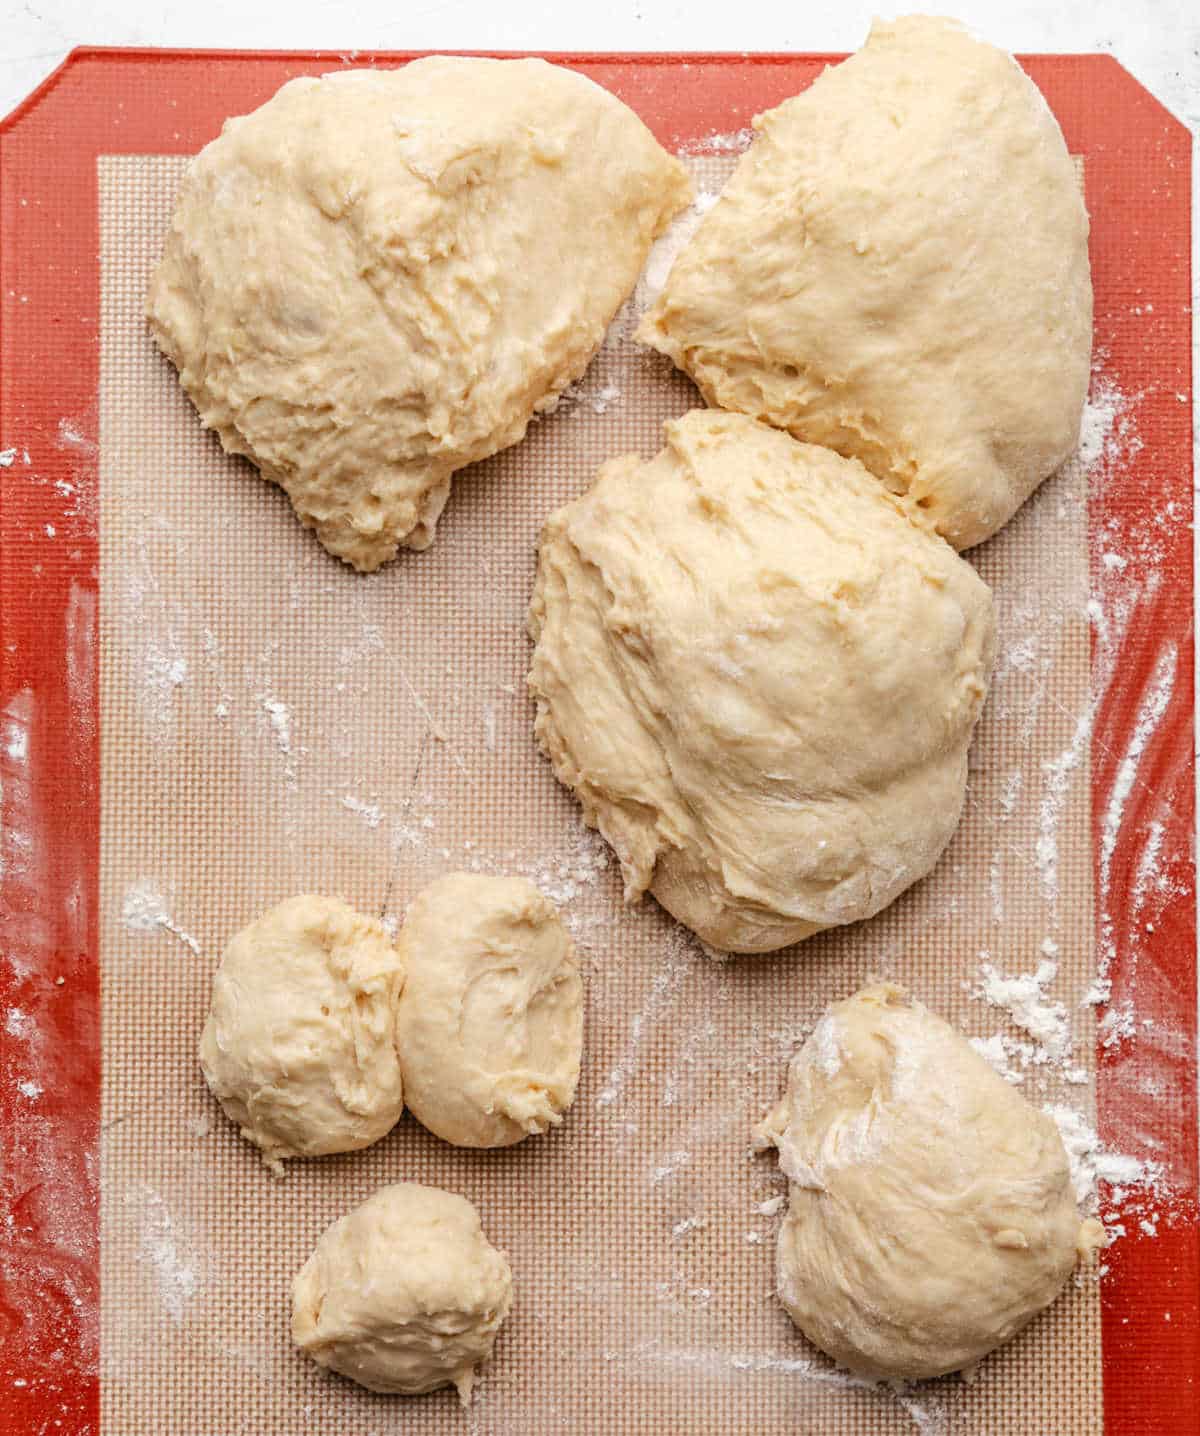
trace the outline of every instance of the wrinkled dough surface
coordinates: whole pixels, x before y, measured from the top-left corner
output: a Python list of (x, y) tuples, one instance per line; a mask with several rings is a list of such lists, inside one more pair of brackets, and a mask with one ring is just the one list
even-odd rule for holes
[(431, 57), (391, 71), (357, 70), (291, 81), (256, 112), (236, 119), (191, 163), (147, 303), (151, 327), (202, 417), (229, 452), (246, 456), (286, 490), (298, 516), (331, 552), (361, 570), (377, 569), (403, 546), (428, 547), (455, 471), (520, 440), (532, 415), (583, 372), (618, 307), (631, 291), (653, 238), (689, 196), (687, 177), (631, 110), (590, 80), (542, 61)]
[(637, 335), (686, 370), (712, 405), (744, 412), (859, 460), (959, 549), (981, 542), (1000, 527), (1076, 446), (1090, 370), (1092, 295), (1087, 249), (1088, 220), (1062, 133), (1039, 92), (1009, 55), (972, 38), (952, 20), (910, 17), (874, 25), (864, 50), (823, 74), (808, 90), (755, 120), (758, 137), (673, 271)]
[(829, 1008), (791, 1064), (786, 1095), (760, 1128), (759, 1142), (778, 1146), (781, 1166), (791, 1183), (789, 1207), (778, 1243), (778, 1292), (793, 1321), (819, 1348), (858, 1374), (877, 1379), (916, 1379), (940, 1375), (972, 1364), (1009, 1339), (1055, 1299), (1095, 1235), (1077, 1214), (1066, 1155), (1055, 1124), (1008, 1083), (950, 1026), (891, 984), (876, 984)]
[(524, 879), (460, 873), (447, 876), (424, 889), (410, 905), (399, 940), (407, 981), (397, 1011), (397, 1038), (408, 1109), (430, 1130), (450, 1143), (472, 1147), (505, 1146), (558, 1124), (574, 1098), (580, 1070), (583, 1023), (582, 985), (573, 945), (553, 905)]
[(226, 1113), (278, 1171), (281, 1159), (362, 1149), (387, 1133), (403, 1112), (401, 1073), (395, 1047), (395, 1007), (402, 985), (401, 959), (380, 925), (334, 898), (304, 894), (284, 901), (236, 934), (227, 945), (214, 978), (210, 1010), (200, 1041), (200, 1061), (206, 1080)]
[(469, 1400), (478, 1365), (490, 1355), (498, 1330), (511, 1306), (512, 1276), (506, 1257), (485, 1238), (475, 1206), (459, 1195), (414, 1183), (399, 1183), (385, 1187), (327, 1229), (293, 1283), (292, 1335), (297, 1346), (314, 1360), (376, 1392), (417, 1395), (453, 1383), (464, 1403)]
[(620, 856), (628, 901), (649, 889), (670, 912), (717, 948), (746, 952), (778, 949), (827, 927), (871, 916), (930, 870), (956, 827), (964, 800), (967, 747), (987, 689), (993, 651), (992, 597), (974, 571), (937, 537), (909, 523), (896, 501), (857, 464), (739, 415), (696, 410), (665, 426), (666, 448), (648, 463), (629, 456), (607, 464), (588, 493), (551, 516), (544, 529), (529, 623), (536, 647), (528, 682), (537, 702), (536, 734), (556, 773)]

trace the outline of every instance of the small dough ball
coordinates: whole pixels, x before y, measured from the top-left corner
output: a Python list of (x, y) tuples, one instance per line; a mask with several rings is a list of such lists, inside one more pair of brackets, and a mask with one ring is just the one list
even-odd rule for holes
[(335, 898), (303, 894), (283, 901), (234, 936), (226, 948), (214, 978), (210, 1012), (200, 1041), (200, 1061), (206, 1080), (225, 1111), (278, 1173), (283, 1159), (363, 1149), (389, 1132), (403, 1112), (401, 1073), (395, 1046), (395, 1008), (403, 983), (401, 959), (380, 925)]
[(189, 167), (148, 297), (149, 324), (208, 428), (287, 492), (297, 515), (329, 551), (362, 571), (374, 570), (404, 547), (428, 548), (456, 471), (521, 440), (529, 421), (581, 375), (637, 279), (652, 241), (690, 196), (686, 173), (628, 107), (584, 76), (537, 59), (510, 60), (437, 56), (388, 70), (359, 69), (291, 80), (253, 114), (231, 120)]
[(326, 1230), (294, 1281), (292, 1331), (296, 1345), (317, 1362), (377, 1392), (413, 1395), (453, 1383), (464, 1403), (469, 1400), (478, 1365), (490, 1356), (498, 1330), (511, 1307), (512, 1275), (506, 1257), (485, 1238), (476, 1207), (459, 1195), (413, 1182), (386, 1186)]
[(555, 770), (620, 857), (628, 901), (649, 889), (668, 911), (716, 948), (737, 952), (769, 951), (876, 913), (931, 869), (957, 826), (964, 800), (968, 745), (987, 690), (994, 648), (991, 594), (972, 569), (937, 537), (909, 522), (898, 503), (859, 465), (740, 415), (695, 411), (665, 425), (667, 447), (649, 463), (630, 455), (605, 465), (591, 490), (550, 517), (543, 532), (529, 626), (536, 645), (528, 682), (537, 702), (536, 733)]
[(958, 1032), (895, 986), (881, 982), (829, 1008), (791, 1064), (786, 1096), (759, 1129), (759, 1142), (778, 1146), (781, 1165), (790, 1182), (790, 1204), (778, 1243), (778, 1292), (792, 1319), (808, 1338), (839, 1363), (870, 1379), (905, 1380), (938, 1376), (974, 1363), (1017, 1333), (1056, 1298), (1094, 1234), (1076, 1211), (1066, 1154), (1055, 1124), (1001, 1077)]
[(864, 50), (823, 74), (807, 91), (754, 120), (759, 136), (673, 270), (637, 337), (669, 356), (694, 379), (709, 403), (751, 415), (864, 462), (911, 510), (961, 550), (998, 530), (1076, 447), (1090, 372), (1092, 309), (1087, 216), (1063, 135), (1040, 93), (1009, 55), (972, 37), (954, 21), (918, 16), (874, 24)]
[(440, 879), (422, 891), (411, 903), (398, 941), (407, 978), (397, 1013), (397, 1040), (408, 1108), (433, 1134), (462, 1147), (508, 1146), (559, 1123), (574, 1099), (581, 1063), (583, 1016), (582, 985), (572, 942), (551, 902), (524, 879), (456, 873)]

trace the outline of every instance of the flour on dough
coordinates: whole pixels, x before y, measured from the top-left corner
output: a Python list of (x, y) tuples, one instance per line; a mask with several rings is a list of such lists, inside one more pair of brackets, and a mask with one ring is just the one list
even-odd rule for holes
[(265, 1159), (280, 1173), (282, 1159), (355, 1150), (375, 1142), (393, 1127), (403, 1112), (401, 1073), (395, 1047), (395, 1008), (402, 985), (402, 962), (381, 926), (335, 898), (303, 894), (283, 901), (235, 935), (226, 947), (213, 981), (211, 1005), (200, 1043), (200, 1062), (209, 1087), (245, 1138), (261, 1148)]
[(402, 547), (428, 547), (455, 471), (519, 441), (532, 417), (583, 373), (617, 308), (632, 291), (652, 241), (690, 197), (685, 173), (626, 105), (581, 75), (540, 61), (431, 56), (395, 70), (353, 70), (292, 80), (253, 114), (231, 120), (188, 170), (147, 304), (152, 330), (207, 425), (229, 452), (244, 455), (286, 490), (298, 516), (331, 552), (364, 572), (381, 566)]
[(1008, 54), (974, 39), (954, 21), (918, 16), (874, 24), (864, 50), (823, 74), (808, 90), (755, 120), (758, 137), (673, 271), (637, 336), (669, 356), (693, 378), (710, 404), (752, 415), (862, 461), (925, 522), (963, 549), (995, 532), (1076, 447), (1089, 378), (1092, 314), (1087, 217), (1061, 131), (1039, 92)]
[(312, 1359), (376, 1392), (416, 1395), (453, 1383), (464, 1403), (469, 1401), (478, 1365), (488, 1358), (512, 1300), (512, 1277), (507, 1259), (484, 1236), (477, 1210), (464, 1197), (439, 1189), (408, 1182), (384, 1187), (324, 1232), (294, 1282), (292, 1331), (295, 1344)]
[(1054, 1123), (992, 1069), (962, 1035), (894, 985), (879, 982), (830, 1007), (791, 1064), (786, 1096), (759, 1129), (759, 1145), (775, 1145), (790, 1186), (789, 1206), (778, 1244), (778, 1292), (792, 1319), (810, 1340), (844, 1366), (871, 1379), (906, 1380), (942, 1375), (976, 1362), (1017, 1333), (1057, 1297), (1077, 1263), (1098, 1244), (1097, 1223), (1079, 1220), (1065, 1150)]
[(429, 1130), (450, 1143), (471, 1147), (506, 1146), (558, 1124), (574, 1098), (580, 1070), (583, 1027), (583, 992), (574, 946), (552, 903), (523, 878), (455, 873), (430, 884), (410, 904), (398, 942), (407, 977), (397, 1012), (397, 1040), (408, 1108)]
[(956, 828), (964, 802), (968, 745), (988, 687), (994, 644), (991, 595), (983, 581), (941, 539), (909, 522), (899, 503), (858, 464), (740, 415), (696, 410), (665, 426), (666, 448), (648, 463), (630, 455), (607, 463), (589, 492), (552, 515), (543, 531), (529, 623), (535, 646), (528, 683), (537, 702), (536, 735), (558, 775), (618, 854), (630, 902), (646, 890), (715, 948), (747, 953), (781, 948), (828, 927), (872, 916), (930, 870)]

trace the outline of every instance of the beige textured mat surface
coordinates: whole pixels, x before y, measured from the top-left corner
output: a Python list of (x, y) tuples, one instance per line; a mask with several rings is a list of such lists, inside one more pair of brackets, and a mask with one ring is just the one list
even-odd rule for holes
[[(695, 393), (666, 363), (625, 341), (627, 315), (573, 397), (514, 448), (457, 482), (434, 548), (361, 578), (328, 557), (293, 518), (286, 500), (207, 436), (142, 324), (142, 299), (183, 163), (175, 158), (121, 157), (102, 161), (102, 546), (103, 1418), (110, 1433), (491, 1432), (901, 1433), (915, 1430), (1001, 1436), (1080, 1436), (1100, 1429), (1100, 1334), (1096, 1285), (1079, 1285), (967, 1384), (954, 1378), (899, 1397), (854, 1387), (796, 1334), (772, 1296), (776, 1219), (757, 1210), (783, 1188), (773, 1159), (749, 1154), (750, 1129), (781, 1090), (787, 1056), (824, 1007), (874, 973), (892, 974), (976, 1035), (1004, 1030), (1003, 1014), (970, 997), (983, 951), (1006, 973), (1035, 969), (1046, 937), (1060, 944), (1057, 995), (1077, 1017), (1077, 1061), (1092, 1062), (1092, 1011), (1076, 1006), (1093, 973), (1087, 743), (1078, 734), (1088, 688), (1087, 569), (1083, 470), (1067, 469), (974, 558), (997, 592), (1002, 648), (994, 689), (973, 754), (970, 806), (936, 873), (877, 919), (775, 956), (715, 964), (651, 903), (623, 912), (616, 873), (533, 747), (523, 624), (539, 524), (552, 507), (586, 488), (599, 461), (626, 450), (656, 451), (661, 420), (690, 407)], [(194, 1057), (211, 975), (226, 937), (269, 904), (298, 890), (328, 891), (395, 918), (423, 883), (461, 866), (527, 873), (565, 908), (585, 958), (588, 1010), (584, 1074), (576, 1106), (559, 1132), (498, 1153), (453, 1151), (406, 1117), (387, 1139), (365, 1152), (292, 1166), (277, 1182), (211, 1102)], [(288, 1335), (291, 1279), (325, 1225), (383, 1183), (402, 1178), (444, 1185), (470, 1197), (515, 1270), (516, 1304), (468, 1415), (447, 1392), (406, 1402), (364, 1393), (293, 1354)], [(1087, 1109), (1092, 1090), (1030, 1072), (1025, 1091)], [(714, 188), (733, 160), (694, 161), (701, 185)]]

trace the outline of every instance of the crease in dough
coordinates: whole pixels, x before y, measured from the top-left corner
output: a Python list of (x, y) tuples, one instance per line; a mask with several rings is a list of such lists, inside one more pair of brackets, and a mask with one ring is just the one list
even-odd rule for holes
[(397, 1040), (408, 1110), (434, 1134), (460, 1147), (508, 1146), (559, 1124), (574, 1099), (580, 1071), (583, 1034), (583, 990), (574, 945), (552, 903), (525, 879), (455, 872), (426, 887), (410, 904), (398, 941), (407, 979), (397, 1007)]
[(237, 933), (226, 946), (213, 981), (210, 1009), (200, 1040), (199, 1059), (207, 1083), (226, 1113), (278, 1176), (285, 1159), (363, 1149), (386, 1134), (403, 1114), (402, 1078), (396, 1047), (395, 1007), (403, 984), (402, 960), (379, 923), (360, 914), (337, 898), (303, 894), (283, 901)]

